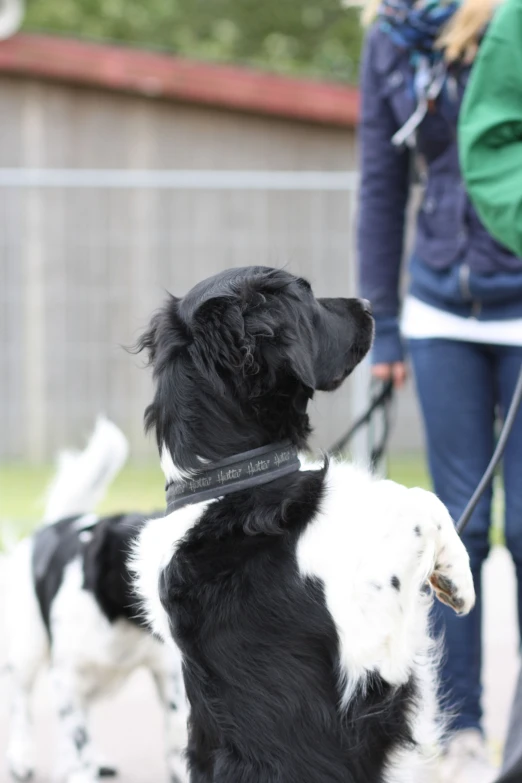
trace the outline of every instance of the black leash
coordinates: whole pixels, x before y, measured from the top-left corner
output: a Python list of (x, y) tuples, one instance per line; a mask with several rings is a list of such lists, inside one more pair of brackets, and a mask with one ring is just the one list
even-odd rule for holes
[(500, 462), (510, 435), (518, 412), (522, 401), (522, 368), (521, 368), (514, 394), (503, 425), (494, 454), (479, 484), (460, 518), (457, 523), (457, 530), (460, 536), (468, 523), (479, 501), (492, 479), (496, 468)]
[(350, 428), (327, 452), (333, 456), (341, 454), (355, 434), (363, 427), (371, 422), (377, 412), (382, 408), (383, 420), (383, 428), (380, 441), (372, 446), (370, 457), (370, 461), (372, 469), (377, 465), (382, 458), (385, 452), (390, 432), (390, 414), (394, 391), (392, 379), (381, 384), (378, 391), (373, 395), (369, 405), (365, 412), (356, 420)]

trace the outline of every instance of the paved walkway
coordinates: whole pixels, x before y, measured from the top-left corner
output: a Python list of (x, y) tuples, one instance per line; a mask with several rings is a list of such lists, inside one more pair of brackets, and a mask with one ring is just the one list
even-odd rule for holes
[[(167, 779), (163, 762), (162, 727), (162, 715), (156, 703), (152, 685), (145, 672), (138, 672), (129, 682), (124, 691), (110, 701), (99, 705), (93, 713), (93, 732), (98, 746), (120, 770), (122, 783), (161, 783)], [(499, 548), (492, 552), (485, 569), (486, 598), (485, 605), (486, 650), (485, 657), (485, 692), (486, 726), (491, 741), (499, 753), (505, 733), (512, 690), (517, 673), (517, 640), (513, 567), (505, 550)], [(34, 783), (51, 783), (52, 758), (54, 743), (55, 723), (46, 676), (42, 676), (35, 698), (35, 732), (37, 744), (37, 772)], [(4, 761), (8, 719), (7, 684), (4, 678), (0, 678), (0, 783), (8, 783)], [(0, 625), (0, 669), (4, 661), (5, 638)], [(0, 566), (0, 604), (3, 596)]]

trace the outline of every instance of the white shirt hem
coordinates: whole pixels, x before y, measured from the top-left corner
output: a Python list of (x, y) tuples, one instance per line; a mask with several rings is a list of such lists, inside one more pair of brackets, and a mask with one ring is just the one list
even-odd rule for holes
[(481, 321), (473, 317), (465, 318), (447, 312), (427, 304), (410, 295), (405, 298), (401, 319), (401, 330), (402, 336), (408, 339), (429, 339), (438, 338), (512, 346), (522, 346), (522, 318), (505, 320)]

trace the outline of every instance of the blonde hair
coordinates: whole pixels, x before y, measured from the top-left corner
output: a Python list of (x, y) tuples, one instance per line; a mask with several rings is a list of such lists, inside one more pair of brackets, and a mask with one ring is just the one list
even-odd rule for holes
[[(442, 31), (436, 43), (436, 48), (443, 49), (446, 61), (453, 62), (461, 60), (469, 64), (474, 59), (482, 32), (492, 17), (496, 9), (503, 0), (465, 0)], [(367, 0), (361, 15), (362, 23), (366, 26), (370, 25), (376, 18), (381, 0)]]

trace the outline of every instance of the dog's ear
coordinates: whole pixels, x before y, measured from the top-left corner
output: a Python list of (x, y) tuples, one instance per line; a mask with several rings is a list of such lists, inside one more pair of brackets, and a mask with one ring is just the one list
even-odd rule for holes
[(141, 337), (135, 348), (135, 352), (147, 351), (149, 364), (153, 366), (153, 373), (156, 383), (154, 398), (151, 404), (145, 409), (145, 431), (155, 430), (157, 442), (160, 449), (169, 432), (175, 428), (173, 423), (178, 413), (176, 401), (177, 395), (186, 394), (186, 386), (187, 380), (183, 372), (183, 362), (178, 360), (189, 344), (189, 336), (179, 314), (180, 299), (169, 294), (168, 299), (164, 305), (152, 318), (149, 327)]
[(316, 382), (314, 368), (313, 332), (308, 322), (306, 313), (270, 293), (251, 289), (235, 295), (209, 296), (199, 305), (192, 318), (191, 330), (197, 337), (189, 350), (198, 369), (207, 377), (215, 372), (215, 368), (233, 375), (237, 380), (250, 377), (252, 392), (258, 394), (279, 382), (282, 375), (291, 376), (313, 391)]
[(145, 350), (149, 364), (157, 370), (157, 362), (164, 347), (169, 355), (170, 350), (185, 342), (181, 333), (181, 324), (178, 313), (179, 298), (169, 294), (168, 299), (164, 306), (152, 316), (149, 326), (141, 336), (131, 350), (137, 354)]
[(256, 347), (258, 339), (271, 335), (270, 329), (261, 324), (258, 332), (254, 334), (248, 325), (248, 314), (251, 304), (244, 301), (242, 297), (237, 295), (215, 295), (206, 297), (198, 306), (192, 315), (190, 329), (193, 336), (189, 350), (195, 365), (202, 374), (214, 382), (216, 368), (220, 376), (224, 373), (228, 376), (244, 377), (248, 375), (255, 375), (260, 371)]
[(300, 329), (298, 324), (297, 330), (292, 330), (292, 336), (286, 340), (286, 344), (282, 346), (283, 361), (286, 365), (290, 374), (294, 376), (298, 381), (311, 390), (316, 389), (316, 381), (314, 365), (314, 359), (309, 338), (303, 340), (302, 328)]
[(139, 354), (137, 353), (145, 352), (147, 357), (147, 363), (152, 366), (154, 365), (156, 354), (156, 347), (157, 331), (161, 317), (161, 313), (158, 312), (152, 317), (148, 327), (135, 343), (130, 350), (133, 353)]

